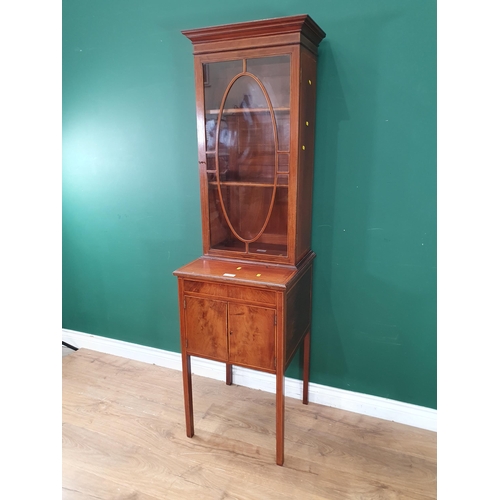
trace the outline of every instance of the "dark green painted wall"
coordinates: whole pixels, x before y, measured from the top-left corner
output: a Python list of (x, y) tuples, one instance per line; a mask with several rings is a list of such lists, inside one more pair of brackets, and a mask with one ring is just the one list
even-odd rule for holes
[[(178, 2), (126, 0), (63, 0), (63, 328), (179, 352), (176, 282), (171, 271), (201, 255), (201, 232), (197, 160), (192, 47), (179, 30), (308, 12), (328, 35), (319, 48), (318, 102), (312, 243), (315, 253), (311, 382), (436, 408), (436, 0), (352, 0), (318, 1), (255, 0), (249, 4), (225, 0)], [(297, 358), (286, 375), (300, 377), (300, 367)]]

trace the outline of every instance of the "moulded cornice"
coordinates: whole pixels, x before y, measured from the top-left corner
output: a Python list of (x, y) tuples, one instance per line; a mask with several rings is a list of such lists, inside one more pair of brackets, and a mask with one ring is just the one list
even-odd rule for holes
[(317, 47), (326, 34), (314, 21), (310, 16), (306, 14), (270, 19), (223, 25), (181, 31), (195, 45), (202, 43), (218, 42), (267, 36), (300, 33), (307, 38)]

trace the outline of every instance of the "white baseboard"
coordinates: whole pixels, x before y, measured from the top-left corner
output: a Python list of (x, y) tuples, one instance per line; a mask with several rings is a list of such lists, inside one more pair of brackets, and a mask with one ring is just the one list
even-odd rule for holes
[[(437, 410), (370, 395), (353, 392), (322, 385), (309, 383), (309, 401), (319, 404), (400, 423), (432, 431), (437, 431)], [(181, 354), (89, 334), (63, 329), (62, 334), (62, 340), (78, 348), (85, 348), (122, 357), (181, 371)], [(243, 386), (268, 392), (275, 393), (276, 384), (274, 375), (234, 366), (233, 371), (233, 383)], [(225, 364), (199, 358), (192, 357), (191, 363), (192, 373), (202, 376), (225, 381)], [(297, 399), (302, 399), (302, 381), (285, 377), (285, 395)]]

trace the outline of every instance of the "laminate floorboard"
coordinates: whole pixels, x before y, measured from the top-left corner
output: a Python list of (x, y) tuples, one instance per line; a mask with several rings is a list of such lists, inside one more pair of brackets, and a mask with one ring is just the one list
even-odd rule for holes
[(286, 398), (285, 425), (285, 463), (283, 467), (275, 465), (275, 398), (272, 394), (197, 376), (193, 376), (195, 437), (186, 438), (181, 372), (84, 349), (63, 356), (62, 391), (62, 500), (90, 500), (237, 499), (241, 500), (306, 499), (399, 499), (427, 500), (436, 498), (436, 433), (311, 403), (305, 407), (299, 400)]

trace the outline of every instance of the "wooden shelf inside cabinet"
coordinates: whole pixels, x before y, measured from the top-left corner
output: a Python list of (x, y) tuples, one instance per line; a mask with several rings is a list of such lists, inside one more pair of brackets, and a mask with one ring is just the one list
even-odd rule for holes
[[(222, 109), (223, 114), (228, 115), (234, 114), (255, 113), (260, 113), (269, 112), (270, 108), (231, 108), (227, 109)], [(280, 107), (273, 107), (272, 110), (276, 113), (289, 113), (291, 108)], [(212, 109), (207, 111), (207, 114), (212, 115), (216, 115), (220, 114), (220, 109)]]
[[(210, 181), (208, 185), (215, 185), (219, 184), (222, 186), (246, 187), (255, 187), (268, 188), (273, 189), (275, 184), (265, 183), (248, 182), (240, 181), (222, 181), (218, 183), (214, 181)], [(287, 184), (277, 184), (276, 186), (277, 188), (282, 187), (287, 187)]]
[(326, 34), (308, 15), (294, 16), (183, 31), (193, 44), (195, 71), (199, 171), (202, 218), (203, 256), (175, 271), (178, 287), (186, 435), (194, 436), (194, 421), (191, 374), (191, 356), (197, 356), (226, 364), (226, 384), (231, 385), (233, 365), (273, 374), (276, 378), (276, 464), (284, 464), (284, 384), (285, 370), (301, 346), (303, 359), (303, 403), (307, 405), (308, 397), (313, 252), (311, 248), (311, 226), (316, 94), (316, 75), (317, 47)]

